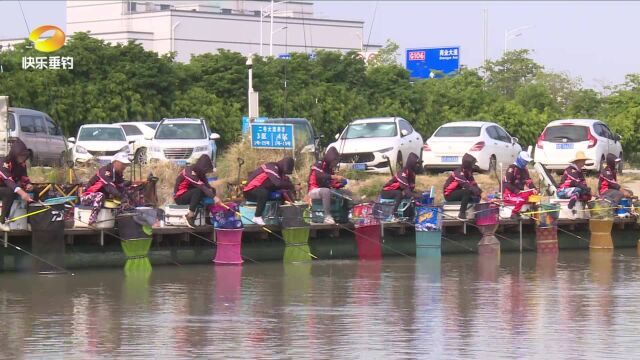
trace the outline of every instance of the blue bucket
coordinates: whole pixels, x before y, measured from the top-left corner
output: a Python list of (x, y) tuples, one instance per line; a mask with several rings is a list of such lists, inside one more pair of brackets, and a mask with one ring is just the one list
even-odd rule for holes
[(616, 214), (620, 216), (624, 216), (630, 214), (631, 200), (627, 198), (622, 198), (624, 199), (621, 199), (619, 204), (620, 208), (616, 209)]
[(417, 206), (416, 209), (415, 223), (415, 227), (416, 231), (439, 231), (441, 228), (441, 222), (442, 218), (441, 215), (442, 211), (441, 208), (432, 206)]

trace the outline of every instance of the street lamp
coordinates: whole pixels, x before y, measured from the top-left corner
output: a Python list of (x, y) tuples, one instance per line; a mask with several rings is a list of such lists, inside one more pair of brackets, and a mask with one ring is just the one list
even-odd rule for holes
[[(273, 36), (274, 32), (273, 28), (274, 6), (284, 4), (289, 2), (289, 0), (280, 1), (276, 3), (272, 0), (271, 1), (270, 5), (263, 7), (260, 11), (260, 54), (262, 57), (262, 47), (263, 31), (262, 27), (263, 22), (262, 20), (264, 16), (268, 13), (270, 16), (270, 46), (269, 55), (273, 57)], [(266, 10), (267, 8), (270, 8), (267, 13)]]
[(503, 55), (507, 52), (508, 46), (508, 41), (522, 35), (522, 31), (534, 27), (530, 25), (526, 25), (510, 30), (505, 30)]
[[(263, 19), (266, 15), (271, 14), (277, 15), (280, 14), (285, 14), (288, 12), (284, 11), (285, 12), (277, 11), (270, 11), (265, 9), (272, 7), (269, 5), (264, 7), (260, 10), (260, 50), (259, 52), (260, 56), (263, 56)], [(275, 5), (285, 3), (289, 1), (283, 1), (281, 2), (275, 4)], [(271, 27), (270, 29), (273, 33), (273, 25), (271, 22)]]

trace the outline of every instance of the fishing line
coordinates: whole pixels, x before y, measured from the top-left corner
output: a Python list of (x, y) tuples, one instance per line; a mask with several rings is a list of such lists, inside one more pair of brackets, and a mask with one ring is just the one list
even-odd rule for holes
[[(498, 233), (494, 233), (493, 235), (502, 239), (510, 241), (516, 244), (520, 245), (520, 242), (499, 234)], [(461, 220), (457, 218), (457, 217), (446, 214), (442, 209), (441, 211), (439, 207), (438, 210), (442, 215), (450, 218), (456, 220)], [(467, 221), (463, 221), (468, 225), (473, 226), (479, 230), (481, 229), (479, 226), (473, 223)], [(529, 250), (534, 250), (534, 249), (523, 244), (523, 248), (525, 248)]]
[[(74, 218), (74, 220), (86, 225), (91, 229), (95, 230), (100, 231), (121, 241), (135, 241), (137, 240), (125, 239), (116, 234), (104, 229), (100, 229), (96, 228), (92, 225), (79, 219)], [(163, 254), (159, 253), (154, 253), (154, 255), (158, 255), (166, 257), (171, 262), (175, 265), (178, 266), (182, 266), (181, 264), (176, 261), (175, 261), (168, 255)]]
[[(237, 215), (255, 225), (257, 225), (264, 231), (276, 237), (286, 243), (286, 240), (282, 237), (270, 230), (265, 226), (263, 225), (257, 224), (247, 217), (242, 215), (240, 212), (233, 210), (223, 203), (219, 204), (228, 210), (232, 211)], [(319, 259), (316, 256), (310, 253), (296, 247), (293, 247), (301, 251), (315, 259)]]
[(73, 273), (66, 269), (62, 267), (52, 263), (28, 251), (23, 249), (22, 248), (11, 243), (7, 241), (5, 243), (13, 247), (18, 250), (23, 252), (43, 262), (48, 265), (60, 270), (65, 273), (69, 273), (71, 275), (75, 275), (75, 273)]

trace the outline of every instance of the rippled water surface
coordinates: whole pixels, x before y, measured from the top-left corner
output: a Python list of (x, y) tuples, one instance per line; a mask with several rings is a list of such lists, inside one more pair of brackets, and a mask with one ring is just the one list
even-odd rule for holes
[(74, 275), (48, 277), (23, 274), (0, 273), (0, 358), (177, 358), (192, 357), (271, 358), (497, 358), (636, 358), (640, 335), (640, 259), (634, 250), (612, 252), (564, 251), (558, 256), (503, 254), (500, 258), (463, 255), (421, 259), (393, 258), (381, 262), (327, 261), (299, 264), (263, 263), (232, 267), (209, 266), (155, 267), (150, 275), (132, 273), (126, 276), (123, 270), (80, 270)]

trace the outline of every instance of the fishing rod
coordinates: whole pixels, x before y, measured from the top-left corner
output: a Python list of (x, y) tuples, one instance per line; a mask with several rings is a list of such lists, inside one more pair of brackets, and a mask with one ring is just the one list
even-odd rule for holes
[(20, 251), (21, 251), (48, 265), (53, 267), (65, 273), (67, 273), (71, 275), (75, 275), (75, 273), (71, 272), (65, 268), (62, 267), (58, 265), (52, 263), (22, 248), (7, 241), (5, 243)]
[[(494, 233), (493, 235), (502, 239), (507, 240), (519, 245), (521, 243), (520, 242), (507, 237), (497, 233)], [(440, 208), (438, 208), (438, 212), (439, 212), (444, 216), (455, 220), (459, 220), (457, 217), (449, 215), (444, 212), (444, 210), (440, 210)], [(477, 225), (473, 223), (466, 221), (463, 222), (474, 227), (478, 229), (478, 230), (482, 229)], [(530, 250), (534, 250), (534, 249), (523, 244), (522, 246), (527, 249)]]
[[(130, 239), (125, 239), (114, 233), (104, 229), (99, 229), (92, 225), (79, 219), (74, 218), (74, 221), (77, 221), (90, 227), (91, 229), (98, 230), (121, 241), (133, 241)], [(166, 255), (159, 253), (156, 254), (167, 258), (170, 262), (177, 266), (182, 266), (181, 264), (169, 257), (169, 255)]]
[[(532, 220), (537, 221), (537, 219), (529, 214), (538, 214), (554, 212), (558, 212), (559, 210), (557, 209), (555, 210), (547, 210), (539, 211), (527, 212), (519, 213), (523, 216), (527, 217), (528, 220)], [(581, 240), (585, 241), (589, 244), (590, 240), (573, 233), (563, 229), (558, 226), (556, 226), (557, 229), (562, 232), (569, 235)], [(498, 205), (502, 207), (507, 207), (504, 205)]]
[(441, 238), (445, 240), (449, 241), (473, 253), (477, 253), (477, 251), (461, 243), (448, 238), (442, 235), (441, 234)]
[[(72, 275), (76, 275), (75, 274), (66, 269), (58, 265), (52, 263), (18, 246), (13, 244), (7, 240), (5, 244), (9, 245), (14, 248), (25, 253), (26, 254), (46, 264), (63, 272), (64, 273), (68, 273)], [(45, 207), (37, 211), (21, 215), (7, 220), (9, 222), (18, 220), (29, 216), (41, 213), (48, 210), (52, 208), (51, 207), (41, 202), (39, 203)]]

